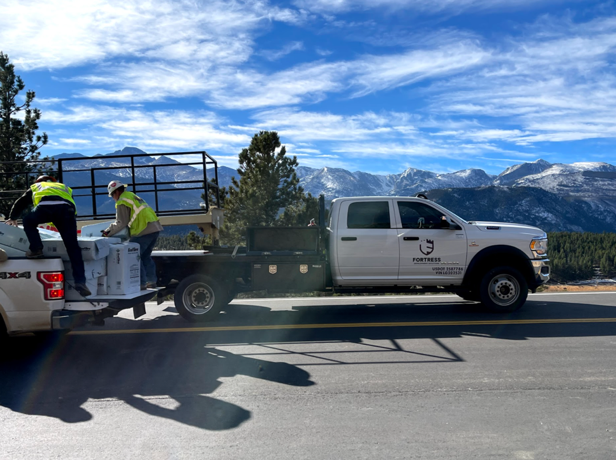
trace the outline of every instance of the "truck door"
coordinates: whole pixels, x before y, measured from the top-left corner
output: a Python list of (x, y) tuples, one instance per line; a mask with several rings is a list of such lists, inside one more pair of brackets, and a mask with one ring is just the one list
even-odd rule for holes
[(397, 235), (397, 231), (392, 224), (394, 213), (392, 200), (372, 201), (362, 201), (355, 200), (342, 202), (337, 225), (336, 248), (338, 269), (341, 278), (347, 280), (397, 280), (400, 251)]
[(400, 249), (400, 257), (399, 280), (434, 280), (440, 283), (446, 281), (455, 284), (462, 281), (466, 268), (467, 247), (465, 231), (460, 227), (449, 225), (444, 218), (444, 212), (426, 203), (415, 201), (396, 200), (396, 206), (397, 216), (400, 228), (398, 234)]

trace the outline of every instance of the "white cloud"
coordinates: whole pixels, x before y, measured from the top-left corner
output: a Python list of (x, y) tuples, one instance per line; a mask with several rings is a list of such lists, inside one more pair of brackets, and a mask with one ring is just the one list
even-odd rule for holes
[[(478, 10), (517, 9), (529, 7), (535, 7), (539, 4), (557, 3), (557, 0), (297, 0), (293, 2), (299, 7), (311, 11), (321, 13), (338, 13), (351, 11), (379, 9), (400, 10), (408, 10), (427, 13), (438, 13), (442, 12), (459, 13), (468, 10)], [(569, 3), (576, 3), (574, 0)]]
[(293, 41), (283, 46), (283, 48), (278, 50), (262, 50), (257, 53), (264, 57), (268, 60), (273, 61), (280, 59), (285, 56), (295, 51), (300, 51), (304, 49), (303, 43), (299, 41)]
[(296, 24), (304, 20), (304, 14), (287, 9), (272, 7), (262, 1), (251, 2), (212, 0), (160, 0), (155, 2), (144, 0), (126, 0), (120, 3), (101, 0), (4, 0), (0, 5), (0, 39), (3, 49), (17, 66), (24, 69), (59, 68), (103, 61), (113, 57), (146, 57), (169, 60), (196, 59), (215, 63), (246, 59), (246, 50), (252, 47), (252, 34), (257, 27), (264, 26), (271, 21), (281, 21)]
[(369, 56), (354, 63), (357, 74), (351, 80), (352, 84), (360, 89), (355, 92), (355, 96), (362, 96), (376, 91), (408, 85), (423, 80), (471, 69), (489, 58), (489, 53), (480, 48), (476, 43), (469, 41), (425, 50), (413, 50), (400, 54), (381, 56)]
[(110, 148), (120, 148), (126, 145), (137, 145), (147, 150), (165, 150), (170, 148), (182, 150), (215, 150), (234, 154), (250, 143), (250, 136), (236, 133), (221, 126), (222, 120), (212, 113), (203, 111), (193, 112), (171, 110), (147, 112), (142, 110), (117, 108), (106, 106), (89, 107), (85, 106), (74, 106), (64, 111), (46, 111), (44, 121), (54, 126), (83, 125), (87, 127), (71, 131), (74, 136), (83, 135), (69, 139), (61, 139), (64, 144), (85, 144), (90, 139), (97, 140), (96, 147), (99, 151)]

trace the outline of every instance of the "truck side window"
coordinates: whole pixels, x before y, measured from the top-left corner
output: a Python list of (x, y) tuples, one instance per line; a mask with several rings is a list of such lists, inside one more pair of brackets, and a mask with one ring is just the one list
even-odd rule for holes
[(440, 211), (432, 207), (422, 203), (412, 202), (398, 202), (399, 211), (403, 228), (418, 229), (440, 229), (443, 213)]
[(390, 221), (389, 202), (371, 202), (359, 202), (351, 203), (348, 210), (347, 221), (347, 228), (391, 228)]

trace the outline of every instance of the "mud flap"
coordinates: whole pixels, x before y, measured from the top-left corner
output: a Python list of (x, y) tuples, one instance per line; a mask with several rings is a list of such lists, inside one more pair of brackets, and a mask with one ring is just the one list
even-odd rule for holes
[(134, 319), (136, 319), (146, 314), (146, 310), (145, 303), (141, 303), (133, 307)]

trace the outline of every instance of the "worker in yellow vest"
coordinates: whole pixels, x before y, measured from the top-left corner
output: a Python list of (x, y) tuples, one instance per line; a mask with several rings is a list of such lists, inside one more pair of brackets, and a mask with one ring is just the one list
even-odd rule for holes
[(126, 185), (119, 181), (111, 181), (108, 185), (109, 196), (116, 201), (116, 221), (103, 232), (103, 236), (112, 236), (128, 226), (130, 237), (130, 242), (140, 243), (141, 269), (141, 289), (155, 288), (157, 280), (156, 267), (151, 255), (158, 237), (163, 228), (154, 211), (145, 201), (135, 194), (126, 190)]
[(71, 263), (75, 284), (74, 288), (84, 297), (92, 295), (91, 291), (87, 288), (83, 260), (77, 237), (76, 214), (76, 206), (72, 196), (72, 190), (67, 186), (59, 182), (53, 177), (46, 174), (37, 178), (35, 182), (13, 205), (6, 223), (17, 227), (17, 219), (28, 206), (33, 204), (36, 208), (23, 218), (23, 227), (30, 244), (30, 249), (26, 254), (26, 258), (43, 258), (43, 244), (37, 226), (43, 223), (52, 222), (59, 232), (67, 251)]

